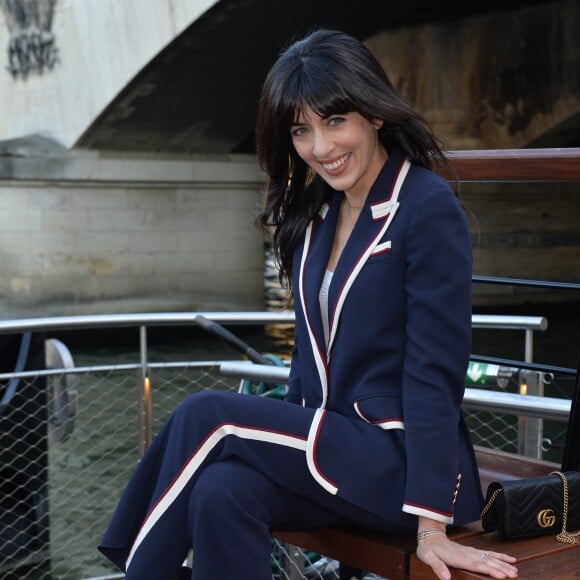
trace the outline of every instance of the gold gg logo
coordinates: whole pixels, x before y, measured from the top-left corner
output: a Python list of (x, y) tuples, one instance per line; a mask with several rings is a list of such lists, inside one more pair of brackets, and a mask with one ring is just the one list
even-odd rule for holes
[(556, 519), (554, 515), (553, 510), (549, 509), (545, 509), (540, 511), (537, 516), (537, 521), (538, 525), (542, 528), (548, 528), (552, 527), (555, 523)]

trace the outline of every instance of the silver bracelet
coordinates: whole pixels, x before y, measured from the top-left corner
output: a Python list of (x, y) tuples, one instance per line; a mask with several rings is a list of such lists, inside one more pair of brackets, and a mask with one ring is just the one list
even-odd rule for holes
[(446, 531), (442, 529), (438, 528), (428, 528), (417, 533), (417, 541), (419, 541), (429, 536), (437, 534), (441, 534), (446, 535)]

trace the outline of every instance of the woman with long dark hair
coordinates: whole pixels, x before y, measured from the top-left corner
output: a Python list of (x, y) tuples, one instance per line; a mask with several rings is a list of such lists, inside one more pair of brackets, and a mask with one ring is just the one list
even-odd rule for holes
[(295, 340), (286, 401), (229, 393), (206, 392), (190, 396), (178, 407), (153, 442), (127, 486), (99, 549), (126, 571), (127, 580), (177, 579), (187, 549), (193, 547), (193, 580), (267, 580), (270, 576), (270, 529), (313, 529), (333, 525), (350, 525), (394, 534), (417, 534), (417, 552), (439, 578), (450, 578), (448, 565), (485, 573), (495, 578), (517, 577), (514, 557), (463, 546), (448, 539), (445, 527), (479, 520), (482, 498), (474, 452), (460, 411), (471, 336), (471, 245), (467, 221), (454, 192), (433, 170), (447, 162), (426, 121), (398, 96), (383, 70), (363, 43), (339, 31), (319, 30), (291, 45), (272, 67), (263, 86), (257, 120), (257, 153), (267, 177), (266, 203), (258, 222), (272, 233), (281, 279), (292, 293), (296, 315)]

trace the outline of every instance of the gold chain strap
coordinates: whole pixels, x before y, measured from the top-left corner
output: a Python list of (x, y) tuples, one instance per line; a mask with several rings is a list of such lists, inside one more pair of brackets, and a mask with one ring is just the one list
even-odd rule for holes
[(563, 506), (562, 527), (562, 531), (558, 534), (556, 538), (559, 542), (575, 544), (579, 542), (578, 536), (580, 536), (580, 530), (575, 532), (570, 532), (566, 530), (567, 524), (569, 499), (568, 484), (566, 476), (561, 472), (555, 471), (551, 474), (556, 474), (561, 478), (563, 485)]
[(483, 518), (484, 516), (491, 507), (493, 503), (497, 497), (503, 490), (502, 488), (497, 488), (493, 493), (486, 505), (483, 509), (480, 517)]

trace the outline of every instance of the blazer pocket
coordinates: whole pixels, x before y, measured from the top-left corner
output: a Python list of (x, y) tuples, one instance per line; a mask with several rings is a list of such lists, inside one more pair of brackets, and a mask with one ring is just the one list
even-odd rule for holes
[(355, 411), (360, 418), (369, 423), (377, 426), (383, 429), (404, 429), (404, 424), (402, 416), (402, 406), (400, 397), (385, 395), (372, 395), (356, 400), (353, 405)]
[(373, 256), (387, 252), (391, 250), (391, 242), (389, 239), (388, 241), (382, 242), (378, 244), (377, 245), (373, 250), (371, 254), (371, 256)]
[(390, 240), (380, 243), (374, 248), (367, 261), (367, 263), (373, 263), (373, 262), (388, 258), (391, 250), (391, 241)]

